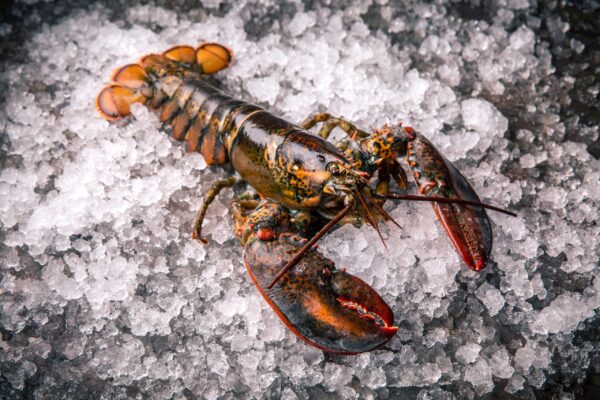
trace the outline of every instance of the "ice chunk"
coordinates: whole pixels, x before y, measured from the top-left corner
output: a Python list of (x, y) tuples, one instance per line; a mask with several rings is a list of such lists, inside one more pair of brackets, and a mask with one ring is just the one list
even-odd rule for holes
[(478, 288), (476, 293), (477, 297), (485, 306), (491, 316), (495, 315), (503, 308), (505, 304), (505, 300), (500, 291), (487, 283), (484, 283)]
[(304, 32), (307, 29), (315, 25), (315, 16), (314, 12), (302, 13), (304, 12), (298, 12), (290, 22), (287, 26), (287, 29), (291, 36), (298, 36)]
[(464, 363), (473, 363), (477, 358), (481, 350), (481, 346), (475, 343), (470, 342), (466, 344), (459, 347), (455, 352), (456, 358), (460, 361)]
[(270, 104), (274, 104), (280, 91), (280, 84), (275, 77), (266, 77), (262, 78), (256, 78), (249, 82), (246, 87), (252, 96), (261, 101), (267, 102)]
[(533, 46), (535, 42), (535, 36), (532, 30), (525, 26), (520, 26), (516, 31), (512, 33), (509, 40), (511, 48), (515, 50), (520, 50), (524, 48), (529, 51), (533, 51)]
[(513, 10), (520, 10), (525, 9), (529, 7), (529, 1), (527, 0), (509, 0), (508, 3), (508, 7)]
[(520, 160), (519, 161), (522, 167), (525, 168), (532, 168), (536, 165), (534, 157), (530, 154), (525, 154), (527, 155), (522, 156)]
[(548, 306), (541, 310), (535, 318), (532, 324), (532, 328), (535, 332), (543, 334), (563, 332), (568, 333), (575, 329), (580, 322), (594, 315), (594, 313), (582, 298), (580, 294), (571, 292), (567, 292), (559, 296)]
[(464, 374), (464, 379), (472, 384), (475, 388), (478, 393), (485, 393), (491, 390), (493, 386), (492, 374), (491, 369), (488, 363), (483, 359), (479, 359), (476, 363), (467, 367)]
[(168, 323), (175, 315), (170, 315), (160, 310), (149, 307), (148, 305), (140, 301), (133, 301), (128, 306), (127, 311), (129, 316), (129, 320), (131, 324), (131, 330), (134, 335), (143, 336), (149, 333), (151, 334), (166, 335), (172, 332)]
[(482, 99), (470, 99), (462, 101), (461, 105), (461, 112), (464, 123), (467, 128), (488, 136), (502, 136), (508, 127), (508, 120), (498, 111), (496, 107), (487, 101)]
[(514, 363), (516, 368), (520, 368), (523, 372), (527, 372), (533, 363), (536, 357), (536, 351), (532, 348), (527, 346), (518, 349), (515, 354)]
[(495, 376), (503, 379), (507, 379), (511, 377), (514, 371), (513, 367), (511, 365), (510, 360), (510, 356), (505, 348), (502, 348), (493, 354), (490, 360), (490, 365), (492, 369), (492, 374)]

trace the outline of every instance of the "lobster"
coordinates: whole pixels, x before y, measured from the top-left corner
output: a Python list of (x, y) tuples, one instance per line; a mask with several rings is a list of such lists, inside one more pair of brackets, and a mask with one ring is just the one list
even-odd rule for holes
[[(348, 336), (328, 341), (331, 326), (320, 325), (319, 329), (302, 329), (301, 326), (317, 326), (316, 322), (338, 318), (329, 313), (322, 313), (322, 306), (309, 307), (301, 302), (286, 303), (291, 295), (283, 289), (292, 279), (311, 286), (310, 295), (318, 305), (320, 296), (335, 291), (326, 285), (314, 284), (318, 270), (332, 270), (333, 264), (312, 248), (320, 238), (339, 223), (371, 224), (379, 234), (378, 223), (388, 221), (398, 224), (384, 209), (383, 204), (389, 199), (431, 202), (438, 218), (466, 265), (479, 272), (488, 262), (492, 247), (492, 231), (486, 208), (515, 216), (508, 211), (481, 202), (472, 187), (454, 165), (443, 157), (427, 139), (409, 127), (385, 125), (371, 134), (361, 130), (349, 121), (324, 113), (316, 113), (297, 126), (256, 105), (225, 95), (209, 75), (226, 68), (232, 60), (232, 51), (217, 43), (206, 43), (198, 47), (176, 46), (160, 54), (151, 54), (116, 70), (111, 83), (100, 91), (95, 104), (102, 116), (110, 121), (130, 115), (130, 105), (139, 102), (159, 111), (159, 120), (170, 128), (172, 137), (187, 142), (187, 150), (200, 152), (208, 164), (231, 164), (244, 181), (254, 188), (267, 203), (241, 202), (265, 217), (272, 228), (253, 231), (249, 224), (241, 235), (247, 269), (258, 289), (284, 322), (298, 335), (309, 343), (327, 351), (342, 353), (356, 353), (370, 350), (389, 340), (393, 318), (388, 315), (389, 308), (373, 290), (357, 278), (337, 274), (347, 287), (343, 293), (364, 293), (340, 307), (327, 308), (339, 312), (340, 321), (347, 321), (347, 316), (339, 310), (351, 308), (366, 320), (377, 321), (376, 327), (364, 328), (360, 333), (379, 331), (379, 340), (354, 341), (352, 345), (341, 345), (345, 340), (352, 341), (352, 329), (343, 329)], [(231, 178), (215, 182), (208, 191), (196, 217), (192, 237), (203, 242), (202, 223), (209, 205), (223, 188), (233, 186), (238, 180)], [(390, 191), (391, 179), (403, 190), (408, 186), (406, 173), (398, 160), (405, 156), (409, 169), (421, 195), (402, 194)], [(347, 135), (335, 145), (327, 139), (334, 128), (342, 129)], [(245, 212), (237, 212), (238, 226), (244, 226)], [(293, 210), (294, 225), (283, 223)], [(312, 236), (309, 240), (292, 240), (291, 236)], [(318, 136), (308, 130), (321, 123)], [(293, 253), (292, 257), (274, 256)], [(249, 214), (250, 221), (256, 214)]]

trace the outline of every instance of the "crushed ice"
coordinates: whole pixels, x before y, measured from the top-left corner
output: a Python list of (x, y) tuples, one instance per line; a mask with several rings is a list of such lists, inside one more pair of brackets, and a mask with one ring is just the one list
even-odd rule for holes
[[(2, 80), (10, 83), (0, 119), (8, 161), (0, 174), (2, 248), (0, 360), (12, 370), (5, 378), (18, 391), (38, 376), (38, 394), (52, 393), (52, 383), (43, 379), (51, 367), (55, 382), (98, 380), (97, 393), (112, 397), (124, 393), (183, 398), (191, 394), (210, 399), (226, 396), (301, 398), (332, 391), (344, 398), (368, 398), (402, 392), (404, 387), (415, 387), (421, 398), (481, 397), (503, 383), (505, 392), (524, 396), (545, 383), (547, 375), (578, 364), (573, 374), (584, 380), (589, 351), (599, 351), (597, 342), (583, 341), (579, 348), (570, 345), (579, 331), (591, 330), (600, 306), (598, 205), (600, 201), (600, 163), (579, 143), (563, 140), (566, 127), (556, 108), (563, 95), (559, 87), (549, 87), (539, 96), (534, 89), (554, 72), (549, 47), (534, 33), (540, 19), (527, 18), (531, 1), (511, 0), (498, 8), (493, 22), (455, 19), (439, 4), (413, 4), (412, 11), (396, 8), (382, 0), (341, 11), (324, 7), (287, 13), (256, 37), (246, 33), (254, 23), (252, 9), (268, 19), (261, 5), (231, 3), (224, 14), (210, 13), (198, 19), (153, 5), (133, 6), (115, 20), (103, 7), (92, 7), (89, 12), (75, 11), (56, 24), (43, 26), (23, 47), (30, 61), (25, 64), (5, 64)], [(143, 107), (133, 107), (134, 117), (124, 124), (108, 124), (98, 117), (93, 99), (113, 68), (172, 45), (206, 40), (223, 43), (235, 49), (236, 62), (220, 76), (235, 95), (265, 104), (295, 122), (320, 109), (342, 115), (368, 130), (388, 121), (405, 121), (430, 138), (472, 183), (483, 200), (519, 211), (517, 219), (489, 213), (494, 223), (494, 261), (481, 275), (465, 270), (427, 204), (400, 204), (390, 211), (404, 228), (384, 227), (389, 250), (384, 249), (372, 228), (345, 226), (324, 238), (321, 249), (340, 266), (346, 267), (373, 285), (393, 308), (400, 328), (397, 336), (385, 349), (356, 357), (329, 357), (301, 342), (282, 325), (251, 284), (242, 266), (240, 246), (232, 239), (228, 190), (209, 210), (204, 231), (212, 240), (206, 248), (190, 241), (191, 226), (202, 194), (212, 181), (226, 175), (220, 168), (208, 168), (200, 155), (185, 155), (182, 147), (161, 133), (156, 117)], [(502, 98), (521, 90), (532, 126), (515, 128)], [(390, 35), (371, 31), (360, 15), (379, 9), (379, 22)], [(551, 22), (558, 32), (569, 28), (557, 20)], [(219, 1), (204, 1), (208, 9), (219, 9)], [(12, 27), (1, 24), (0, 35), (10, 34)], [(582, 53), (582, 42), (572, 42), (573, 51)]]

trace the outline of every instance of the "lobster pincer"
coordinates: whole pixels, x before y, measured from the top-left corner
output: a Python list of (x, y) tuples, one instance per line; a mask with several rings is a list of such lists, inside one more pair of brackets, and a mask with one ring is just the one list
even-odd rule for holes
[(430, 201), (438, 219), (447, 233), (457, 252), (468, 267), (476, 271), (483, 269), (489, 259), (492, 248), (492, 233), (491, 224), (485, 208), (515, 216), (514, 213), (489, 205), (483, 204), (467, 180), (450, 161), (445, 158), (424, 136), (416, 133), (411, 127), (396, 126), (385, 126), (360, 142), (361, 154), (368, 154), (367, 164), (379, 169), (383, 165), (390, 165), (393, 174), (404, 175), (402, 168), (395, 160), (398, 156), (405, 156), (407, 165), (421, 196), (386, 193), (382, 193), (382, 198)]
[[(483, 269), (489, 259), (492, 248), (492, 233), (491, 224), (485, 209), (488, 209), (514, 216), (512, 212), (483, 203), (467, 180), (450, 161), (445, 158), (432, 144), (429, 140), (409, 127), (400, 124), (391, 126), (387, 124), (371, 133), (360, 130), (351, 123), (341, 118), (337, 118), (325, 113), (317, 113), (304, 122), (303, 126), (308, 129), (319, 123), (324, 123), (318, 135), (326, 138), (334, 127), (338, 127), (345, 131), (349, 137), (338, 144), (338, 148), (344, 153), (345, 157), (353, 162), (353, 168), (376, 180), (375, 190), (367, 189), (364, 194), (365, 202), (379, 208), (371, 212), (381, 215), (370, 218), (377, 221), (389, 219), (377, 204), (388, 199), (419, 201), (427, 201), (431, 203), (440, 222), (454, 245), (457, 252), (468, 267), (476, 271)], [(400, 189), (407, 189), (406, 173), (398, 160), (404, 156), (407, 166), (418, 188), (419, 195), (389, 192), (389, 183), (392, 176)]]
[(292, 258), (307, 241), (301, 236), (309, 233), (311, 227), (304, 218), (298, 223), (287, 208), (272, 200), (263, 200), (254, 211), (245, 216), (238, 205), (234, 202), (233, 213), (236, 225), (236, 235), (244, 247), (244, 261), (249, 274), (261, 294), (289, 329), (305, 342), (324, 351), (341, 354), (354, 354), (373, 350), (383, 345), (395, 335), (397, 327), (393, 326), (394, 317), (390, 308), (380, 296), (365, 282), (341, 269), (337, 269), (332, 261), (311, 248), (298, 263), (283, 276), (273, 287), (269, 288), (269, 284), (274, 276), (288, 260)]

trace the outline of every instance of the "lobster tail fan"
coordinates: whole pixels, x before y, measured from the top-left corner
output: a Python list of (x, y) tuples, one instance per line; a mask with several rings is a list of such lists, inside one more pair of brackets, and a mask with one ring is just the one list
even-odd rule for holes
[(125, 87), (131, 89), (138, 89), (142, 87), (147, 84), (148, 77), (146, 71), (138, 64), (130, 64), (116, 70), (113, 74), (112, 81)]
[(155, 72), (159, 70), (164, 67), (165, 63), (166, 56), (164, 55), (151, 53), (140, 58), (139, 64), (143, 70), (150, 72)]
[(163, 55), (169, 59), (174, 61), (183, 63), (192, 64), (196, 62), (196, 51), (193, 47), (189, 46), (175, 46), (164, 52)]
[(211, 74), (219, 71), (227, 67), (231, 62), (233, 55), (231, 50), (219, 44), (213, 43), (206, 43), (199, 46), (196, 50), (196, 61), (201, 66), (203, 74)]
[[(130, 115), (130, 105), (137, 102), (145, 103), (149, 96), (156, 105), (150, 104), (153, 108), (158, 108), (159, 97), (154, 96), (150, 83), (154, 75), (162, 76), (164, 72), (173, 68), (177, 69), (177, 65), (170, 65), (176, 63), (181, 63), (184, 71), (185, 64), (192, 65), (197, 63), (203, 74), (211, 74), (226, 68), (232, 60), (232, 51), (221, 45), (214, 43), (205, 43), (196, 48), (189, 46), (175, 46), (161, 54), (150, 54), (141, 58), (138, 64), (130, 64), (116, 70), (112, 76), (113, 83), (104, 87), (97, 97), (96, 104), (101, 115), (107, 120), (112, 121)], [(173, 93), (167, 93), (170, 97)]]
[(97, 109), (104, 118), (110, 121), (130, 115), (130, 105), (136, 102), (145, 102), (145, 97), (136, 90), (120, 84), (112, 84), (103, 88), (99, 94), (96, 101)]

